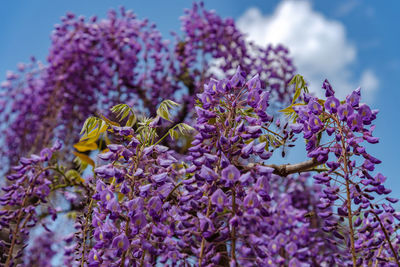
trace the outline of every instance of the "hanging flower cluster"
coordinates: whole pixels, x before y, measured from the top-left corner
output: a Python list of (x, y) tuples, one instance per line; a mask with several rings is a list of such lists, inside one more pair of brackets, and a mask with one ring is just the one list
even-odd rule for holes
[(47, 202), (52, 188), (52, 172), (58, 169), (51, 162), (53, 152), (57, 151), (61, 148), (61, 144), (58, 142), (51, 148), (44, 148), (39, 155), (32, 154), (29, 158), (21, 158), (19, 166), (13, 167), (13, 173), (7, 176), (10, 185), (2, 186), (3, 193), (0, 198), (0, 230), (8, 235), (7, 240), (1, 241), (0, 250), (2, 256), (0, 258), (7, 265), (11, 265), (16, 260), (23, 256), (23, 249), (27, 246), (26, 242), (29, 236), (30, 229), (37, 225), (39, 217), (38, 207), (53, 216), (53, 220), (57, 217), (56, 210)]
[[(338, 101), (329, 82), (325, 80), (323, 87), (325, 91), (326, 100), (321, 100), (309, 95), (304, 95), (304, 102), (295, 104), (291, 106), (295, 112), (297, 123), (291, 126), (298, 132), (302, 132), (307, 142), (306, 149), (309, 157), (316, 159), (320, 164), (324, 164), (325, 168), (320, 170), (319, 174), (313, 176), (316, 183), (324, 186), (317, 212), (320, 217), (325, 219), (322, 229), (340, 238), (350, 251), (350, 255), (342, 254), (336, 255), (337, 264), (344, 265), (353, 264), (357, 266), (368, 265), (371, 259), (377, 259), (378, 263), (388, 262), (384, 259), (394, 259), (398, 263), (399, 259), (398, 254), (400, 241), (399, 236), (395, 235), (397, 228), (396, 221), (400, 219), (400, 215), (390, 204), (399, 201), (386, 196), (392, 191), (383, 185), (387, 177), (379, 173), (372, 175), (376, 165), (382, 162), (368, 153), (365, 143), (375, 144), (379, 142), (379, 138), (374, 137), (372, 133), (375, 127), (372, 123), (376, 118), (378, 110), (372, 110), (368, 105), (360, 103), (361, 95), (360, 87), (347, 96), (345, 101)], [(383, 198), (377, 201), (376, 197)]]
[[(200, 266), (211, 263), (223, 265), (253, 266), (255, 264), (265, 266), (275, 266), (281, 264), (294, 265), (301, 261), (310, 262), (313, 257), (319, 257), (320, 263), (329, 262), (330, 254), (337, 250), (329, 244), (325, 244), (322, 231), (318, 229), (312, 229), (311, 223), (303, 216), (314, 209), (317, 201), (311, 194), (300, 200), (291, 190), (318, 191), (318, 187), (310, 188), (305, 185), (294, 182), (296, 178), (304, 181), (305, 176), (281, 178), (274, 167), (266, 165), (265, 161), (271, 157), (273, 148), (286, 145), (293, 140), (293, 131), (284, 126), (280, 128), (280, 133), (271, 130), (273, 117), (267, 113), (269, 92), (262, 88), (258, 75), (247, 81), (240, 67), (232, 78), (218, 81), (212, 80), (205, 88), (204, 92), (198, 96), (200, 101), (197, 107), (197, 123), (195, 127), (198, 132), (192, 144), (188, 160), (194, 163), (189, 169), (195, 175), (192, 183), (187, 185), (186, 197), (192, 199), (187, 204), (189, 209), (193, 202), (201, 202), (193, 207), (198, 211), (194, 219), (198, 218), (200, 226), (201, 242), (198, 246), (198, 262)], [(325, 247), (325, 251), (318, 251), (321, 246)], [(281, 191), (284, 187), (288, 191)]]

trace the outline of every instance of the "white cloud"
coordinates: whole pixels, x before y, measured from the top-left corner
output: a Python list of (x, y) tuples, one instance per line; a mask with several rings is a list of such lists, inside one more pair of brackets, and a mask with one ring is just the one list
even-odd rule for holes
[[(296, 1), (290, 0), (280, 2), (273, 14), (269, 16), (262, 14), (258, 8), (250, 8), (238, 19), (237, 24), (240, 29), (248, 35), (248, 39), (260, 45), (265, 45), (270, 43), (275, 44), (280, 43), (288, 47), (298, 69), (298, 73), (302, 74), (309, 83), (310, 90), (320, 95), (322, 94), (321, 87), (323, 80), (327, 78), (337, 92), (338, 96), (343, 97), (360, 85), (351, 70), (351, 66), (356, 60), (357, 49), (354, 44), (347, 39), (345, 26), (338, 21), (328, 19), (322, 14), (313, 10), (311, 4), (307, 1)], [(378, 84), (378, 79), (371, 69), (363, 74), (364, 81), (375, 81), (370, 84), (369, 92), (375, 91)], [(377, 86), (371, 86), (372, 83)]]
[(364, 97), (366, 97), (366, 101), (368, 102), (372, 101), (372, 97), (374, 92), (378, 89), (379, 85), (379, 81), (377, 77), (374, 72), (370, 69), (366, 69), (362, 74), (360, 79), (360, 83), (361, 87), (363, 90), (362, 92)]

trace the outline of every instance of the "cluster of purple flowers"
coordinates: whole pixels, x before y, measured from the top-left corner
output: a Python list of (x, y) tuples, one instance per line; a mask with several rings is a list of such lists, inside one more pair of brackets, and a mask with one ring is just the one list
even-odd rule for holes
[(39, 152), (41, 147), (46, 147), (54, 137), (64, 140), (67, 150), (77, 141), (75, 133), (87, 117), (120, 103), (124, 102), (153, 117), (157, 114), (155, 107), (165, 98), (173, 99), (182, 103), (182, 109), (176, 119), (178, 123), (191, 119), (193, 114), (194, 95), (202, 90), (202, 85), (218, 70), (210, 71), (209, 63), (200, 64), (201, 59), (208, 58), (211, 53), (210, 61), (218, 60), (220, 69), (225, 73), (233, 72), (240, 63), (250, 75), (250, 71), (261, 73), (263, 85), (267, 82), (278, 103), (286, 104), (293, 87), (287, 85), (293, 75), (294, 68), (288, 56), (288, 51), (281, 46), (267, 49), (246, 45), (244, 36), (237, 29), (232, 19), (223, 19), (214, 13), (196, 5), (182, 17), (183, 32), (173, 44), (163, 39), (161, 35), (154, 25), (145, 20), (140, 20), (130, 11), (126, 11), (122, 8), (120, 12), (110, 11), (106, 19), (76, 17), (69, 13), (63, 18), (60, 25), (56, 25), (51, 38), (52, 42), (46, 65), (34, 62), (29, 66), (20, 65), (18, 73), (8, 73), (6, 81), (2, 83), (0, 93), (0, 116), (2, 123), (2, 141), (6, 144), (1, 148), (6, 167), (16, 163), (21, 156)]
[(396, 232), (396, 222), (400, 219), (400, 215), (391, 205), (399, 200), (389, 197), (376, 201), (377, 197), (387, 196), (391, 191), (383, 185), (387, 178), (378, 172), (374, 177), (372, 173), (381, 161), (367, 152), (365, 142), (372, 144), (378, 143), (379, 139), (371, 134), (375, 127), (371, 124), (376, 117), (378, 110), (371, 110), (368, 105), (360, 103), (361, 93), (359, 88), (347, 96), (345, 101), (338, 101), (329, 82), (325, 80), (323, 87), (325, 91), (326, 100), (321, 100), (309, 95), (304, 95), (304, 102), (293, 107), (297, 115), (297, 123), (291, 126), (297, 132), (302, 132), (307, 142), (306, 148), (309, 156), (327, 167), (318, 174), (314, 176), (315, 182), (324, 186), (317, 212), (320, 217), (325, 219), (322, 229), (343, 240), (344, 245), (348, 247), (350, 254), (339, 253), (336, 257), (337, 263), (345, 265), (352, 261), (356, 266), (368, 265), (372, 258), (383, 264), (388, 258), (396, 259), (397, 264), (400, 239)]
[[(78, 262), (86, 262), (90, 266), (152, 266), (156, 261), (165, 262), (170, 261), (174, 264), (184, 259), (181, 252), (183, 242), (179, 240), (183, 221), (178, 212), (176, 204), (177, 198), (173, 191), (177, 189), (179, 178), (182, 172), (178, 166), (178, 161), (174, 156), (175, 152), (162, 145), (148, 143), (154, 138), (149, 134), (142, 140), (139, 135), (131, 131), (115, 131), (120, 138), (126, 138), (126, 142), (108, 145), (107, 151), (98, 155), (102, 162), (109, 162), (94, 169), (96, 179), (92, 178), (93, 190), (89, 206), (86, 211), (85, 218), (77, 223), (76, 227), (78, 231), (74, 244), (68, 246), (66, 262), (71, 264), (73, 257)], [(73, 255), (71, 251), (79, 251), (78, 256)], [(88, 246), (89, 241), (95, 242), (93, 246)], [(68, 239), (69, 244), (75, 239)]]
[(6, 240), (1, 240), (0, 249), (1, 255), (0, 260), (4, 261), (7, 266), (11, 266), (11, 264), (23, 256), (23, 249), (27, 246), (27, 242), (30, 231), (39, 221), (39, 217), (38, 206), (47, 211), (55, 219), (57, 215), (55, 209), (48, 203), (52, 182), (52, 175), (53, 165), (51, 164), (52, 154), (61, 148), (61, 144), (58, 142), (51, 148), (44, 148), (39, 155), (32, 154), (29, 158), (21, 158), (19, 165), (13, 167), (13, 172), (7, 176), (8, 184), (2, 187), (3, 193), (0, 198), (0, 230), (3, 235), (7, 235)]
[[(398, 201), (390, 197), (375, 202), (375, 195), (387, 195), (391, 191), (382, 185), (386, 178), (379, 173), (373, 177), (370, 173), (380, 161), (368, 154), (361, 144), (364, 140), (372, 144), (378, 141), (372, 134), (374, 126), (370, 126), (377, 113), (359, 102), (361, 91), (357, 90), (340, 103), (328, 82), (324, 83), (328, 100), (322, 100), (306, 94), (292, 106), (296, 122), (288, 126), (268, 113), (270, 91), (263, 89), (258, 75), (246, 81), (246, 74), (239, 68), (230, 79), (211, 80), (197, 96), (195, 129), (196, 133), (186, 156), (159, 144), (166, 137), (158, 138), (156, 129), (162, 125), (160, 117), (140, 120), (138, 129), (109, 125), (109, 132), (114, 134), (114, 142), (98, 155), (100, 162), (94, 170), (93, 177), (89, 178), (84, 186), (88, 193), (84, 208), (75, 223), (76, 233), (65, 237), (64, 262), (66, 266), (153, 266), (159, 264), (167, 266), (255, 266), (357, 266), (375, 263), (385, 266), (395, 266), (398, 261), (399, 240), (396, 234), (399, 215), (390, 204)], [(10, 229), (12, 241), (4, 244), (7, 266), (24, 253), (23, 246), (15, 253), (13, 243), (24, 243), (31, 227), (35, 226), (38, 218), (35, 207), (46, 205), (50, 190), (56, 183), (49, 176), (51, 154), (61, 146), (43, 150), (40, 156), (33, 155), (29, 158), (22, 158), (21, 163), (8, 178), (16, 183), (3, 188), (2, 204), (16, 207), (4, 209), (1, 215), (1, 225)], [(277, 147), (287, 148), (296, 139), (295, 135), (302, 132), (307, 142), (306, 149), (311, 160), (297, 165), (280, 165), (268, 164)], [(32, 248), (27, 252), (26, 259), (41, 259), (36, 249)], [(308, 171), (317, 171), (312, 185)], [(47, 245), (48, 254), (54, 255), (51, 246)], [(54, 209), (49, 208), (49, 213), (55, 214)]]
[[(258, 75), (245, 82), (245, 75), (239, 68), (232, 78), (218, 81), (212, 80), (205, 88), (204, 92), (198, 96), (201, 102), (196, 108), (197, 114), (197, 123), (195, 127), (198, 132), (192, 144), (188, 160), (194, 164), (186, 170), (194, 174), (191, 184), (185, 183), (186, 192), (182, 195), (190, 199), (187, 209), (200, 208), (201, 212), (192, 215), (194, 220), (199, 220), (201, 243), (197, 244), (199, 265), (217, 264), (224, 265), (226, 261), (232, 266), (251, 266), (255, 264), (265, 266), (275, 266), (285, 264), (292, 266), (300, 266), (302, 261), (311, 263), (313, 258), (322, 264), (332, 261), (330, 255), (336, 248), (324, 242), (323, 233), (318, 228), (314, 229), (304, 216), (315, 208), (317, 201), (311, 194), (300, 200), (298, 195), (293, 194), (292, 190), (311, 192), (318, 192), (319, 187), (309, 188), (305, 183), (299, 184), (295, 179), (304, 180), (303, 176), (290, 176), (283, 178), (275, 174), (275, 169), (264, 164), (273, 154), (267, 149), (274, 145), (268, 137), (273, 117), (266, 112), (268, 105), (269, 92), (262, 88)], [(282, 134), (277, 134), (280, 142), (289, 142), (293, 133), (284, 126)], [(322, 252), (319, 247), (326, 247)], [(284, 187), (288, 191), (281, 191)], [(221, 247), (220, 242), (226, 244)]]

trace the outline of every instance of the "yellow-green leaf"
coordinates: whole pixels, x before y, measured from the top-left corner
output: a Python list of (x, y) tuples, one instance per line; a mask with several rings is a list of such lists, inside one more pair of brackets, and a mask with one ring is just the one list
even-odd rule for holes
[(116, 122), (110, 120), (104, 116), (100, 114), (101, 119), (103, 119), (107, 124), (115, 126), (120, 127), (120, 124)]
[(295, 102), (300, 95), (301, 92), (301, 88), (297, 88), (294, 95), (292, 102), (292, 104), (295, 103)]
[(101, 134), (105, 132), (108, 128), (108, 126), (107, 124), (103, 124), (100, 129), (98, 128), (94, 130), (87, 134), (87, 133), (80, 138), (80, 142), (85, 141), (83, 142), (91, 143), (96, 142), (99, 138)]
[(173, 109), (176, 107), (180, 106), (179, 104), (171, 100), (164, 100), (159, 106), (156, 113), (157, 113), (157, 115), (166, 120), (171, 121), (170, 116), (170, 114), (169, 109)]
[(125, 126), (129, 127), (133, 127), (131, 126), (135, 125), (137, 119), (135, 115), (136, 114), (131, 114), (129, 117), (127, 122)]
[(292, 104), (284, 109), (280, 110), (280, 112), (285, 113), (283, 114), (290, 115), (291, 113), (295, 113), (295, 112), (293, 108), (295, 106), (301, 106), (306, 104), (299, 103), (295, 103), (297, 104)]
[(170, 129), (169, 132), (169, 134), (171, 138), (171, 139), (175, 140), (173, 139), (178, 139), (179, 137), (178, 131), (177, 133), (174, 129)]
[(88, 164), (94, 167), (95, 167), (95, 163), (90, 157), (85, 154), (80, 153), (76, 152), (73, 152), (73, 154), (77, 157), (83, 162)]
[(96, 150), (98, 147), (96, 143), (94, 142), (89, 142), (85, 141), (83, 142), (75, 143), (74, 148), (81, 152), (89, 151), (94, 150)]
[(65, 176), (71, 180), (73, 180), (84, 183), (85, 181), (77, 171), (72, 169), (72, 170), (67, 171), (65, 175), (67, 175)]

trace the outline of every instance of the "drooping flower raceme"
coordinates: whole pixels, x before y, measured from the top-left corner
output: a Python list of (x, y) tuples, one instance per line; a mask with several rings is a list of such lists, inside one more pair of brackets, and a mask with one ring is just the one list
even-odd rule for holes
[[(61, 144), (57, 141), (52, 148), (46, 148), (41, 151), (39, 155), (32, 154), (29, 158), (22, 157), (19, 165), (13, 167), (13, 172), (7, 176), (9, 184), (2, 187), (3, 193), (0, 198), (0, 230), (7, 233), (8, 239), (4, 241), (0, 247), (1, 255), (0, 259), (5, 262), (6, 266), (14, 263), (19, 260), (23, 255), (23, 250), (29, 237), (30, 229), (37, 225), (39, 219), (39, 215), (43, 212), (38, 212), (38, 206), (52, 216), (53, 220), (57, 217), (56, 210), (47, 202), (52, 188), (53, 173), (59, 169), (52, 163), (52, 154), (61, 149)], [(30, 261), (40, 261), (40, 259), (31, 259)], [(53, 254), (49, 248), (49, 254)], [(35, 254), (34, 249), (31, 253)], [(31, 258), (36, 256), (30, 255)]]
[[(359, 88), (346, 97), (346, 101), (340, 102), (335, 98), (333, 90), (328, 81), (324, 81), (327, 100), (305, 97), (308, 101), (293, 106), (297, 116), (297, 122), (301, 125), (307, 144), (307, 155), (327, 167), (314, 176), (315, 182), (324, 186), (317, 212), (325, 221), (322, 229), (341, 239), (344, 245), (348, 247), (350, 254), (336, 254), (336, 262), (341, 265), (367, 266), (373, 260), (382, 264), (389, 258), (398, 260), (399, 240), (395, 233), (396, 222), (400, 217), (391, 205), (398, 200), (386, 197), (386, 203), (375, 199), (389, 194), (391, 190), (382, 185), (386, 178), (379, 172), (374, 177), (372, 173), (381, 161), (368, 153), (365, 143), (375, 144), (380, 140), (372, 135), (375, 126), (370, 124), (376, 118), (377, 110), (372, 110), (365, 104), (360, 104), (361, 92)], [(324, 109), (317, 112), (314, 106), (316, 102), (324, 103)], [(321, 136), (326, 132), (328, 136)]]

